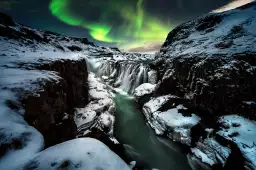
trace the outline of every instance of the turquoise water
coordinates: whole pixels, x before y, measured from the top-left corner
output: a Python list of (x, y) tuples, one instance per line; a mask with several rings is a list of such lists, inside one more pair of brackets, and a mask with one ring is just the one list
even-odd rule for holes
[(132, 99), (125, 95), (119, 94), (115, 94), (115, 102), (117, 107), (117, 111), (115, 127), (115, 135), (121, 143), (125, 145), (126, 152), (126, 156), (136, 161), (138, 165), (148, 168), (154, 168), (162, 170), (189, 170), (191, 169), (187, 161), (186, 153), (185, 152), (180, 145), (177, 144), (168, 139), (158, 137), (154, 132), (145, 122), (143, 115), (137, 105)]

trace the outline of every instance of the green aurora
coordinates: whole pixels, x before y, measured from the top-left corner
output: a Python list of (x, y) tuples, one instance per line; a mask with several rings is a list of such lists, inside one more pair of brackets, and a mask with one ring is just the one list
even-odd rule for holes
[[(80, 0), (82, 5), (82, 12), (77, 11), (72, 8), (75, 2), (70, 0), (51, 0), (49, 7), (50, 10), (53, 15), (63, 22), (69, 25), (85, 28), (89, 33), (94, 40), (110, 43), (116, 43), (119, 47), (128, 49), (140, 46), (143, 46), (144, 43), (164, 41), (168, 33), (173, 27), (173, 26), (166, 21), (165, 22), (147, 13), (144, 8), (144, 0), (123, 1), (121, 2), (117, 0), (86, 0), (86, 2)], [(90, 15), (93, 13), (97, 14), (97, 18), (92, 19)], [(79, 1), (75, 3), (79, 4)]]

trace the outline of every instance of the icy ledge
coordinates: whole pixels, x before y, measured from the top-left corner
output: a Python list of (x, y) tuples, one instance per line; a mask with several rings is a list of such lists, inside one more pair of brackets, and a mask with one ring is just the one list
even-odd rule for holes
[(56, 145), (45, 150), (36, 155), (33, 159), (23, 166), (23, 169), (51, 170), (64, 169), (74, 169), (79, 170), (90, 169), (113, 170), (130, 170), (130, 167), (114, 153), (105, 145), (101, 142), (95, 139), (89, 138), (80, 138), (76, 139), (60, 144)]
[(168, 134), (166, 135), (175, 141), (176, 141), (189, 145), (191, 141), (190, 132), (191, 127), (195, 126), (201, 120), (200, 117), (199, 117), (194, 114), (190, 116), (184, 116), (178, 111), (181, 110), (186, 110), (186, 108), (182, 105), (175, 106), (175, 102), (173, 108), (162, 112), (158, 111), (162, 106), (170, 100), (172, 99), (176, 99), (179, 97), (170, 95), (165, 95), (167, 96), (161, 96), (156, 98), (152, 98), (151, 100), (144, 104), (142, 110), (149, 124), (155, 131), (157, 135), (159, 135)]

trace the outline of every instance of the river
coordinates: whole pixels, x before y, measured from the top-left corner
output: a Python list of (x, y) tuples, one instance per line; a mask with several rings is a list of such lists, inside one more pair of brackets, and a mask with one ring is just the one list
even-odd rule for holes
[(136, 161), (138, 166), (143, 167), (146, 169), (152, 169), (154, 168), (162, 170), (191, 170), (186, 157), (186, 152), (180, 145), (173, 142), (169, 139), (162, 138), (157, 136), (154, 132), (146, 123), (144, 119), (143, 114), (140, 110), (136, 102), (127, 95), (117, 93), (114, 98), (115, 100), (117, 111), (115, 127), (115, 135), (120, 142), (120, 143), (124, 144), (126, 152), (125, 155), (131, 159)]

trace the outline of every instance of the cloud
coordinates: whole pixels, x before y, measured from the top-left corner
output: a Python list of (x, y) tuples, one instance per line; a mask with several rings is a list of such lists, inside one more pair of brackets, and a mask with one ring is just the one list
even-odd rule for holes
[(155, 52), (159, 51), (163, 43), (164, 42), (158, 41), (156, 42), (150, 42), (146, 43), (142, 46), (128, 49), (124, 49), (124, 51), (133, 52)]
[(253, 0), (235, 0), (231, 2), (224, 6), (213, 11), (214, 13), (218, 13), (230, 10), (241, 6), (249, 3), (255, 1)]

